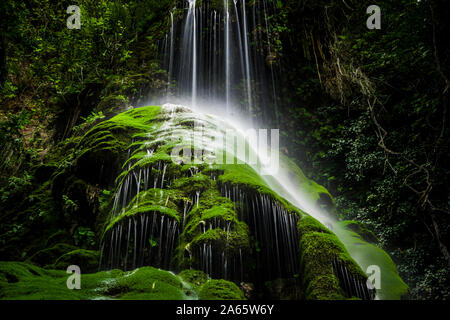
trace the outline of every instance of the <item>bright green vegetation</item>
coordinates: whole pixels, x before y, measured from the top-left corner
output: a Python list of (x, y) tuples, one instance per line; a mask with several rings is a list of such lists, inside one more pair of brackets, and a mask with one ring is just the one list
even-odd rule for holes
[(201, 288), (199, 292), (199, 298), (202, 300), (246, 300), (241, 290), (233, 283), (228, 281), (222, 280), (210, 280), (204, 284)]
[[(23, 299), (38, 300), (63, 300), (96, 299), (147, 300), (182, 300), (187, 298), (187, 293), (196, 296), (199, 291), (201, 299), (213, 299), (218, 300), (227, 299), (240, 300), (244, 299), (242, 292), (236, 285), (227, 281), (208, 280), (208, 276), (192, 270), (184, 270), (179, 277), (167, 271), (160, 270), (150, 267), (145, 267), (132, 271), (126, 272), (115, 270), (81, 275), (81, 290), (68, 290), (66, 283), (70, 275), (64, 271), (43, 269), (33, 265), (19, 262), (0, 262), (0, 299), (10, 299), (19, 300)], [(193, 287), (186, 286), (181, 279), (194, 285)]]
[(350, 256), (344, 246), (338, 238), (315, 219), (309, 216), (304, 216), (299, 222), (298, 226), (300, 237), (301, 267), (302, 269), (301, 279), (305, 292), (305, 298), (315, 300), (319, 299), (328, 300), (338, 300), (345, 299), (345, 294), (340, 287), (339, 280), (333, 271), (332, 266), (332, 262), (335, 258), (341, 263), (353, 274), (362, 279), (367, 278), (364, 273)]
[(364, 227), (360, 227), (357, 232), (353, 231), (351, 227), (355, 223), (345, 221), (337, 224), (335, 232), (346, 246), (348, 250), (359, 264), (363, 270), (367, 270), (368, 266), (374, 265), (379, 267), (381, 280), (380, 289), (376, 291), (380, 299), (387, 300), (398, 300), (405, 296), (410, 291), (408, 287), (400, 277), (396, 266), (389, 255), (383, 250), (375, 244), (364, 241), (367, 236), (367, 232)]
[(117, 223), (121, 222), (123, 219), (142, 214), (151, 213), (158, 213), (162, 215), (165, 215), (179, 222), (180, 220), (178, 209), (174, 202), (181, 201), (180, 194), (173, 190), (157, 189), (149, 189), (149, 190), (141, 192), (133, 199), (127, 207), (123, 209), (122, 213), (110, 221), (104, 232), (106, 232)]
[[(298, 229), (299, 249), (300, 271), (290, 279), (281, 279), (266, 282), (266, 289), (279, 296), (292, 289), (297, 292), (293, 296), (309, 299), (349, 299), (334, 271), (331, 263), (336, 259), (355, 277), (363, 281), (367, 278), (336, 236), (313, 218), (295, 207), (285, 198), (272, 189), (256, 170), (248, 165), (220, 165), (214, 164), (188, 165), (173, 162), (170, 154), (175, 144), (168, 136), (173, 129), (167, 126), (168, 121), (181, 128), (191, 121), (186, 109), (164, 110), (156, 105), (130, 110), (94, 125), (73, 143), (64, 157), (54, 168), (49, 178), (52, 183), (52, 195), (60, 200), (64, 215), (68, 218), (83, 214), (83, 210), (91, 206), (92, 200), (81, 201), (84, 193), (100, 202), (95, 208), (98, 240), (92, 239), (92, 230), (81, 226), (68, 244), (54, 242), (68, 238), (67, 233), (61, 230), (54, 232), (43, 248), (28, 259), (47, 269), (42, 269), (19, 263), (21, 274), (4, 272), (5, 276), (4, 289), (5, 298), (22, 298), (21, 284), (26, 280), (32, 297), (46, 299), (61, 294), (60, 299), (193, 299), (245, 299), (244, 294), (235, 283), (220, 279), (211, 279), (199, 270), (207, 261), (202, 256), (208, 247), (216, 253), (215, 259), (225, 256), (234, 261), (266, 250), (255, 242), (247, 223), (239, 219), (242, 213), (250, 209), (237, 199), (233, 201), (221, 194), (227, 190), (235, 190), (257, 199), (263, 196), (271, 203), (285, 209), (285, 214), (291, 214), (299, 218)], [(98, 271), (100, 253), (94, 250), (97, 243), (109, 244), (110, 234), (127, 225), (129, 220), (158, 214), (158, 219), (166, 217), (181, 227), (171, 260), (171, 269), (180, 272), (179, 278), (168, 272), (149, 267), (126, 272), (117, 270), (87, 274), (82, 276), (83, 290), (68, 292), (60, 288), (67, 276), (64, 272), (68, 265), (79, 265), (85, 273)], [(309, 180), (294, 163), (288, 162), (297, 185), (319, 205), (323, 194), (332, 200), (327, 204), (333, 207), (333, 201), (326, 189)], [(131, 197), (123, 208), (119, 210), (113, 206), (115, 195), (122, 196), (123, 188), (137, 187), (137, 177), (146, 175), (148, 180), (140, 179), (139, 192)], [(94, 173), (99, 170), (105, 170), (117, 178), (104, 181), (102, 191), (98, 190)], [(346, 224), (368, 237), (372, 233), (354, 223)], [(151, 238), (144, 241), (152, 246), (163, 246), (162, 238)], [(243, 266), (243, 275), (252, 273), (255, 266), (252, 261), (250, 266)], [(49, 282), (43, 294), (37, 288), (45, 281)], [(396, 290), (388, 298), (401, 298)], [(4, 263), (4, 269), (12, 268), (13, 263)], [(256, 211), (254, 216), (262, 218), (263, 213)], [(372, 245), (361, 240), (366, 247)], [(85, 215), (87, 221), (93, 218)], [(182, 128), (179, 134), (185, 134)], [(371, 241), (376, 241), (372, 234)]]
[(209, 279), (208, 275), (201, 271), (190, 269), (186, 269), (188, 270), (184, 270), (177, 275), (184, 281), (192, 285), (193, 287), (198, 288), (200, 287), (209, 280)]

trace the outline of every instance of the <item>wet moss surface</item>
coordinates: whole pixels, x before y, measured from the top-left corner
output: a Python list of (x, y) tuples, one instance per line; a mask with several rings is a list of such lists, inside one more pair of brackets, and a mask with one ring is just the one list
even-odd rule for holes
[[(189, 163), (185, 153), (179, 160), (172, 157), (173, 148), (189, 142), (195, 121), (200, 120), (207, 130), (216, 130), (217, 120), (206, 117), (199, 119), (188, 109), (178, 106), (151, 106), (130, 110), (96, 124), (62, 143), (48, 157), (49, 165), (37, 168), (38, 186), (32, 193), (36, 210), (47, 210), (16, 234), (17, 239), (35, 226), (46, 226), (46, 233), (20, 258), (28, 263), (0, 262), (0, 298), (11, 299), (245, 299), (246, 295), (236, 284), (243, 285), (257, 298), (324, 299), (349, 299), (362, 297), (361, 292), (353, 291), (342, 276), (343, 272), (354, 282), (363, 283), (368, 277), (360, 267), (367, 268), (365, 264), (354, 260), (349, 253), (358, 246), (366, 247), (389, 271), (383, 279), (385, 288), (379, 294), (384, 298), (399, 298), (404, 288), (393, 263), (384, 256), (384, 251), (365, 241), (376, 242), (369, 230), (355, 223), (346, 223), (341, 227), (354, 233), (336, 234), (290, 203), (287, 192), (268, 178), (262, 178), (257, 166), (245, 164), (226, 165), (217, 160)], [(307, 178), (293, 162), (285, 161), (292, 175), (290, 180), (319, 207), (331, 211), (334, 218), (334, 201), (326, 189)], [(70, 264), (82, 267), (82, 289), (73, 291), (66, 288), (66, 269)], [(178, 276), (160, 269), (182, 272)], [(335, 234), (347, 240), (342, 243)]]
[(233, 283), (223, 280), (211, 280), (203, 273), (187, 269), (178, 276), (170, 272), (150, 267), (145, 267), (127, 272), (119, 270), (106, 271), (89, 274), (81, 274), (80, 283), (80, 289), (68, 289), (67, 282), (71, 275), (64, 271), (44, 269), (30, 264), (18, 262), (0, 262), (0, 299), (27, 300), (64, 300), (97, 299), (130, 300), (182, 300), (194, 298), (220, 300), (226, 299), (239, 300), (244, 300), (243, 292)]
[(303, 283), (305, 298), (313, 300), (338, 300), (350, 298), (346, 296), (344, 291), (341, 287), (338, 277), (333, 270), (333, 261), (337, 258), (349, 271), (362, 279), (368, 278), (364, 273), (350, 256), (344, 246), (334, 234), (316, 220), (309, 216), (305, 216), (299, 221), (298, 228), (300, 236), (301, 265), (302, 271), (301, 278)]

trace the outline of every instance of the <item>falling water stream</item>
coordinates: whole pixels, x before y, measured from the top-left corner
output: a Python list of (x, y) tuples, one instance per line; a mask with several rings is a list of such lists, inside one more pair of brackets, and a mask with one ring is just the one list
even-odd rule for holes
[[(162, 64), (167, 69), (168, 83), (167, 91), (159, 100), (164, 106), (165, 120), (156, 131), (149, 133), (148, 141), (138, 148), (133, 144), (129, 151), (128, 158), (123, 167), (127, 173), (118, 177), (111, 218), (119, 217), (127, 211), (139, 208), (140, 201), (145, 201), (141, 194), (167, 207), (171, 196), (164, 189), (171, 186), (174, 178), (168, 170), (168, 164), (163, 161), (157, 161), (145, 166), (136, 166), (135, 152), (145, 152), (150, 160), (158, 151), (158, 147), (170, 138), (179, 138), (185, 141), (191, 139), (191, 130), (182, 124), (190, 121), (200, 123), (206, 130), (206, 136), (214, 136), (228, 129), (234, 129), (242, 135), (255, 124), (255, 109), (263, 110), (265, 114), (258, 122), (277, 118), (277, 71), (269, 58), (272, 50), (269, 26), (269, 14), (275, 10), (273, 2), (268, 0), (259, 0), (250, 5), (244, 0), (223, 0), (223, 8), (216, 8), (208, 1), (202, 1), (203, 7), (196, 6), (196, 0), (188, 0), (183, 10), (175, 10), (169, 14), (169, 31), (160, 43)], [(240, 220), (247, 224), (251, 235), (262, 249), (251, 257), (260, 271), (253, 280), (262, 281), (294, 277), (299, 271), (298, 237), (296, 228), (299, 217), (288, 212), (279, 202), (268, 196), (226, 184), (219, 184), (220, 194), (240, 206), (235, 208)], [(202, 195), (201, 191), (195, 191), (189, 200), (185, 200), (179, 218), (160, 213), (156, 209), (152, 214), (132, 215), (115, 225), (107, 234), (109, 240), (103, 242), (102, 253), (104, 267), (130, 269), (145, 265), (150, 265), (170, 270), (172, 256), (180, 236), (185, 229), (189, 213), (198, 206)], [(244, 267), (248, 261), (241, 250), (230, 254), (204, 242), (192, 254), (200, 261), (197, 267), (214, 277), (243, 281), (245, 272)], [(286, 165), (282, 160), (278, 173), (262, 177), (270, 188), (297, 207), (331, 228), (335, 222), (328, 213), (318, 207), (316, 201), (301, 192), (303, 187), (292, 178)], [(364, 298), (370, 298), (360, 283), (348, 276), (345, 268), (335, 261), (332, 268), (346, 285), (347, 291)], [(203, 233), (216, 228), (229, 232), (232, 225), (215, 220), (203, 226)], [(201, 147), (207, 151), (218, 148), (211, 139), (201, 140)], [(255, 141), (247, 140), (250, 149), (254, 149), (260, 159), (265, 157)], [(196, 176), (191, 167), (188, 176)], [(256, 164), (249, 164), (256, 170), (260, 169)], [(182, 103), (190, 108), (181, 107)]]
[(269, 0), (259, 0), (250, 5), (244, 0), (223, 0), (223, 7), (217, 7), (220, 2), (203, 1), (199, 6), (194, 0), (183, 1), (185, 7), (175, 8), (168, 17), (168, 31), (164, 39), (160, 40), (160, 52), (163, 67), (167, 70), (169, 85), (166, 93), (157, 99), (151, 101), (155, 104), (174, 103), (189, 106), (197, 110), (201, 109), (213, 114), (243, 117), (250, 123), (254, 119), (274, 122), (277, 117), (277, 75), (269, 24), (270, 14), (275, 11), (275, 3)]

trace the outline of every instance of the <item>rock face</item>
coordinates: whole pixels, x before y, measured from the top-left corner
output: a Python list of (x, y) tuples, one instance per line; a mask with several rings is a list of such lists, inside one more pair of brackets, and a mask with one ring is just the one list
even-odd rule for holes
[[(44, 247), (29, 259), (45, 267), (63, 270), (69, 265), (79, 265), (87, 272), (104, 271), (86, 276), (91, 286), (100, 285), (101, 296), (112, 298), (150, 299), (154, 298), (183, 299), (193, 298), (208, 299), (272, 298), (279, 299), (374, 299), (375, 291), (366, 286), (367, 277), (335, 234), (310, 215), (294, 206), (278, 193), (274, 192), (258, 172), (258, 164), (248, 164), (234, 149), (228, 150), (214, 139), (232, 127), (220, 119), (195, 113), (183, 107), (170, 105), (132, 109), (100, 123), (61, 148), (60, 153), (52, 158), (53, 172), (48, 182), (44, 182), (51, 190), (52, 200), (63, 210), (59, 220), (73, 236), (79, 226), (91, 226), (97, 236), (92, 241), (85, 227), (66, 248), (61, 244)], [(11, 265), (5, 264), (0, 271), (2, 285), (10, 291), (3, 291), (3, 298), (13, 298), (20, 295), (20, 290), (15, 293), (13, 283), (37, 273), (57, 278), (62, 277), (59, 271), (46, 272), (27, 265), (20, 265), (21, 274), (16, 274), (10, 270)], [(333, 200), (325, 189), (310, 181), (297, 169), (296, 178), (314, 200), (327, 198), (327, 206), (333, 206)], [(93, 292), (85, 293), (65, 298), (92, 298)], [(179, 278), (154, 268), (181, 272)], [(235, 159), (237, 164), (222, 164), (221, 155), (227, 159)], [(114, 284), (105, 288), (100, 283), (107, 283), (109, 276)], [(191, 153), (194, 140), (196, 146), (202, 153)], [(241, 136), (248, 148), (250, 143)], [(68, 234), (57, 230), (56, 235)], [(155, 293), (155, 282), (160, 290)], [(174, 158), (174, 149), (179, 157)]]

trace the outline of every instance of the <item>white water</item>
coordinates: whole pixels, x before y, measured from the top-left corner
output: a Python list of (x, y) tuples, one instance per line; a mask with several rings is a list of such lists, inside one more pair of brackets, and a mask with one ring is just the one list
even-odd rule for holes
[[(162, 101), (153, 101), (153, 105), (167, 102), (189, 106), (199, 115), (205, 113), (211, 114), (226, 123), (224, 127), (232, 127), (242, 132), (255, 126), (252, 117), (256, 107), (263, 111), (262, 119), (275, 119), (278, 124), (277, 116), (278, 112), (277, 97), (276, 72), (272, 63), (266, 64), (266, 58), (272, 51), (269, 22), (269, 10), (274, 8), (271, 1), (261, 0), (254, 3), (251, 8), (247, 8), (246, 0), (234, 0), (234, 17), (230, 13), (229, 0), (224, 0), (223, 12), (213, 11), (204, 14), (201, 8), (197, 11), (194, 0), (189, 0), (189, 7), (184, 18), (184, 31), (180, 36), (182, 42), (178, 47), (179, 56), (172, 51), (178, 49), (174, 43), (176, 23), (171, 15), (170, 46), (166, 37), (164, 48), (165, 56), (169, 55), (168, 78), (177, 83), (176, 94)], [(292, 179), (292, 168), (281, 161), (279, 173), (275, 176), (264, 177), (271, 188), (300, 209), (312, 216), (331, 229), (336, 221), (318, 207), (315, 200), (310, 198), (296, 179)], [(256, 94), (255, 85), (264, 94), (253, 100)], [(202, 31), (202, 25), (207, 25), (209, 29), (206, 38)], [(257, 27), (265, 32), (254, 32)], [(247, 19), (247, 9), (250, 13), (251, 19)], [(354, 258), (358, 252), (349, 252)], [(197, 15), (201, 25), (199, 29), (197, 23)], [(258, 150), (257, 145), (253, 145), (254, 150)]]
[[(272, 1), (259, 1), (249, 6), (245, 0), (223, 0), (222, 8), (216, 8), (206, 0), (197, 6), (194, 0), (188, 0), (183, 16), (171, 13), (168, 19), (169, 32), (161, 45), (161, 57), (169, 82), (167, 93), (161, 97), (152, 97), (152, 104), (172, 103), (185, 105), (197, 109), (200, 105), (210, 113), (215, 114), (225, 113), (248, 119), (256, 118), (273, 122), (276, 117), (276, 86), (273, 66), (266, 63), (272, 47), (268, 35), (267, 10), (273, 7)], [(259, 112), (259, 116), (254, 115), (255, 105)], [(250, 11), (251, 19), (247, 18)]]

